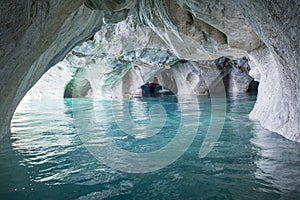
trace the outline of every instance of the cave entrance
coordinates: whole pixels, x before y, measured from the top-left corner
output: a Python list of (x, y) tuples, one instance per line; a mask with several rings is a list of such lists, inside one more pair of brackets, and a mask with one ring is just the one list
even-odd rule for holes
[(174, 93), (167, 87), (160, 84), (157, 77), (154, 77), (152, 82), (149, 81), (142, 85), (136, 90), (133, 92), (132, 97), (136, 98), (147, 97), (157, 97), (167, 95), (174, 95)]
[(86, 79), (82, 79), (79, 83), (74, 77), (73, 79), (69, 81), (69, 83), (65, 86), (64, 95), (63, 97), (66, 98), (79, 98), (83, 97), (92, 96), (93, 91), (91, 85), (90, 81)]

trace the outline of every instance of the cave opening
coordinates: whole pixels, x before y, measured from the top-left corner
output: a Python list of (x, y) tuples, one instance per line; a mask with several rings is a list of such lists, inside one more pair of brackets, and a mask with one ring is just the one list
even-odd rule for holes
[(260, 199), (300, 199), (299, 170), (300, 155), (299, 138), (299, 101), (298, 44), (295, 39), (299, 31), (297, 27), (299, 9), (295, 4), (278, 1), (222, 1), (152, 0), (85, 0), (45, 1), (19, 2), (6, 0), (0, 7), (0, 36), (0, 140), (0, 170), (0, 199), (195, 199), (242, 199), (254, 197)]
[(80, 98), (85, 97), (92, 96), (92, 90), (90, 82), (86, 79), (81, 80), (79, 85), (79, 81), (74, 79), (72, 79), (70, 80), (65, 87), (64, 91), (63, 98)]

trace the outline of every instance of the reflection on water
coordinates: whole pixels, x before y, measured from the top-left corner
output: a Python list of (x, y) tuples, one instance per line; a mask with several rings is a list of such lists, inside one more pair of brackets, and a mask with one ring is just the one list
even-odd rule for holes
[[(31, 101), (16, 112), (12, 124), (12, 132), (11, 137), (7, 136), (0, 142), (0, 199), (101, 199), (105, 198), (122, 199), (267, 199), (300, 199), (300, 144), (289, 141), (278, 135), (261, 128), (257, 122), (248, 120), (248, 115), (255, 101), (255, 97), (242, 95), (228, 98), (227, 103), (227, 109), (226, 120), (221, 135), (211, 152), (203, 159), (198, 159), (198, 153), (209, 126), (219, 123), (211, 120), (211, 101), (207, 98), (199, 98), (198, 110), (194, 109), (185, 110), (185, 114), (193, 125), (199, 120), (198, 131), (192, 143), (185, 152), (178, 160), (162, 169), (154, 172), (142, 174), (135, 174), (125, 173), (111, 168), (95, 159), (84, 146), (79, 136), (80, 126), (88, 126), (87, 134), (96, 134), (93, 142), (98, 145), (104, 144), (109, 140), (120, 148), (133, 152), (150, 152), (161, 148), (168, 144), (176, 135), (181, 122), (182, 107), (191, 104), (190, 100), (179, 104), (177, 98), (173, 97), (157, 98), (147, 98), (131, 101), (127, 104), (123, 101), (92, 101), (85, 99), (76, 99), (77, 103), (68, 99), (63, 102), (59, 101)], [(164, 127), (156, 134), (146, 131), (151, 123), (151, 116), (161, 120), (154, 122), (160, 126), (160, 122), (164, 120)], [(126, 119), (128, 113), (131, 118), (129, 126), (134, 128), (135, 132), (126, 132), (123, 127), (119, 128), (116, 118), (122, 120)], [(93, 127), (90, 123), (85, 124), (85, 119), (78, 123), (78, 117), (86, 118), (88, 113), (92, 113)], [(129, 113), (124, 112), (124, 105), (130, 105)], [(198, 112), (202, 113), (199, 118), (195, 117)], [(165, 115), (161, 116), (161, 107)], [(159, 105), (155, 108), (151, 108), (155, 104)]]
[[(125, 100), (119, 101), (115, 100), (106, 102), (105, 111), (98, 112), (97, 105), (104, 103), (97, 101), (86, 101), (85, 110), (81, 109), (82, 101), (78, 102), (73, 101), (73, 110), (76, 126), (79, 127), (77, 132), (85, 146), (93, 156), (101, 162), (108, 166), (125, 172), (136, 173), (144, 173), (160, 169), (176, 161), (187, 149), (191, 144), (196, 135), (199, 124), (199, 117), (200, 113), (197, 99), (186, 99), (183, 101), (178, 101), (174, 97), (168, 100), (175, 99), (172, 104), (166, 101), (159, 101), (165, 99), (153, 98), (147, 98), (147, 102), (143, 100), (143, 105), (145, 112), (135, 112), (139, 108), (135, 105), (141, 106), (134, 100)], [(143, 120), (137, 124), (136, 121), (131, 119), (132, 114), (139, 114)], [(101, 128), (104, 124), (110, 128)], [(104, 117), (103, 113), (110, 113)]]
[(287, 199), (292, 199), (297, 192), (299, 198), (300, 183), (299, 179), (300, 175), (300, 145), (294, 142), (291, 142), (280, 136), (274, 133), (264, 130), (257, 124), (256, 124), (251, 132), (253, 133), (253, 137), (250, 142), (253, 144), (253, 148), (259, 156), (255, 161), (257, 168), (254, 176), (258, 179), (266, 181), (265, 185), (273, 185), (279, 193), (284, 193), (283, 197)]

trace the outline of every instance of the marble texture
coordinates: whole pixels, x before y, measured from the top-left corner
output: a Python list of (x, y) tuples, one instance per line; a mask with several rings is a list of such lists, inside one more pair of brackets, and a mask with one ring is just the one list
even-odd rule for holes
[(97, 10), (93, 11), (85, 7), (82, 0), (70, 1), (69, 0), (63, 1), (9, 1), (5, 0), (1, 5), (1, 12), (0, 16), (1, 20), (0, 59), (0, 100), (1, 104), (0, 109), (0, 137), (9, 132), (10, 122), (14, 112), (18, 104), (26, 93), (39, 79), (47, 70), (59, 61), (79, 42), (85, 39), (101, 26), (101, 21), (102, 12)]
[(266, 45), (266, 48), (260, 48), (250, 53), (253, 58), (255, 66), (259, 72), (260, 82), (258, 98), (254, 108), (250, 115), (253, 118), (259, 120), (262, 126), (272, 131), (276, 132), (289, 139), (295, 141), (300, 142), (300, 68), (300, 40), (297, 38), (300, 33), (300, 23), (299, 19), (300, 13), (300, 2), (295, 0), (285, 1), (276, 0), (274, 1), (236, 1), (236, 5), (242, 10), (246, 19), (257, 34)]
[[(193, 92), (205, 93), (209, 86), (222, 79), (214, 77), (229, 77), (229, 85), (233, 92), (245, 91), (247, 84), (252, 78), (248, 76), (248, 71), (243, 71), (234, 61), (247, 55), (251, 68), (250, 75), (260, 82), (257, 101), (250, 115), (252, 119), (259, 120), (262, 126), (278, 133), (291, 140), (300, 142), (300, 83), (300, 70), (299, 66), (300, 52), (299, 28), (300, 4), (295, 0), (284, 1), (242, 0), (164, 0), (160, 1), (150, 0), (126, 0), (122, 1), (112, 0), (72, 0), (58, 1), (52, 0), (38, 1), (34, 0), (24, 1), (15, 1), (3, 0), (0, 6), (0, 116), (0, 137), (9, 132), (10, 122), (16, 107), (27, 92), (41, 77), (46, 72), (68, 54), (67, 58), (70, 63), (84, 65), (80, 76), (86, 77), (91, 86), (93, 96), (116, 97), (120, 94), (127, 95), (145, 81), (160, 75), (164, 76), (160, 81), (166, 80), (165, 84), (176, 83), (174, 88), (178, 93)], [(232, 59), (233, 68), (220, 70), (216, 70), (216, 64), (211, 61), (223, 56)], [(91, 51), (71, 50), (74, 46), (88, 39), (95, 43), (88, 45)], [(93, 81), (100, 77), (101, 81)], [(100, 30), (95, 36), (90, 37)]]

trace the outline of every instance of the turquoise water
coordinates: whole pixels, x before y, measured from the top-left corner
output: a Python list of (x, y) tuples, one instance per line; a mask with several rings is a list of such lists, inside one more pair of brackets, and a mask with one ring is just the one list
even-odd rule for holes
[[(245, 95), (227, 98), (227, 110), (224, 126), (211, 151), (203, 158), (199, 159), (199, 152), (207, 133), (208, 128), (220, 126), (220, 121), (211, 121), (211, 100), (205, 97), (199, 98), (199, 102), (188, 99), (178, 100), (175, 96), (158, 98), (147, 98), (131, 100), (113, 101), (104, 100), (92, 102), (86, 99), (56, 101), (52, 100), (27, 102), (23, 107), (16, 112), (12, 124), (12, 133), (0, 142), (0, 199), (183, 199), (300, 199), (300, 144), (286, 140), (277, 134), (265, 130), (256, 122), (249, 120), (247, 116), (255, 103), (255, 96)], [(176, 136), (182, 122), (186, 123), (184, 136), (192, 139), (190, 146), (188, 140), (175, 148), (183, 153), (173, 162), (155, 171), (144, 173), (129, 173), (125, 170), (137, 170), (138, 166), (130, 165), (131, 160), (118, 155), (113, 155), (105, 145), (109, 143), (127, 152), (134, 152), (137, 156), (157, 151), (163, 155), (160, 149), (171, 143)], [(120, 120), (129, 113), (133, 123), (132, 131), (125, 128), (131, 126)], [(176, 155), (171, 153), (156, 164), (161, 164), (165, 160)], [(90, 147), (101, 148), (97, 155)], [(124, 167), (124, 171), (116, 168), (115, 162)], [(194, 136), (192, 133), (196, 124), (198, 129)], [(123, 111), (127, 104), (129, 109), (128, 113)], [(148, 162), (141, 162), (137, 165), (146, 165)], [(110, 159), (110, 163), (105, 163), (106, 159)], [(85, 141), (87, 134), (90, 141)], [(147, 132), (147, 128), (155, 132)], [(185, 144), (189, 146), (184, 150)]]

